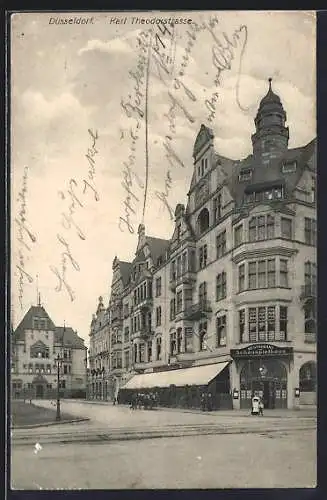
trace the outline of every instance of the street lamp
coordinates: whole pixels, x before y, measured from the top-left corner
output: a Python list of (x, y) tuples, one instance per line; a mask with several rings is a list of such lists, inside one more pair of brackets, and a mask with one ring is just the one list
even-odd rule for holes
[(60, 356), (60, 353), (58, 353), (56, 358), (55, 359), (57, 363), (57, 398), (56, 417), (56, 421), (60, 421), (61, 420), (60, 405), (60, 370), (62, 359)]

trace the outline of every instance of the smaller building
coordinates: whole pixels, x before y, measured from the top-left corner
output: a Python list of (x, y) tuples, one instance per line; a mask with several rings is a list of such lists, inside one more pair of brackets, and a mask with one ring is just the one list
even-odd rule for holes
[[(61, 397), (86, 397), (86, 383), (87, 349), (84, 344), (84, 340), (70, 327), (64, 326), (56, 326), (44, 308), (39, 301), (39, 305), (30, 307), (20, 323), (12, 333), (11, 342), (11, 397), (16, 398), (40, 398), (51, 399), (57, 396), (57, 374), (59, 362), (59, 384)], [(57, 360), (59, 354), (60, 361)]]

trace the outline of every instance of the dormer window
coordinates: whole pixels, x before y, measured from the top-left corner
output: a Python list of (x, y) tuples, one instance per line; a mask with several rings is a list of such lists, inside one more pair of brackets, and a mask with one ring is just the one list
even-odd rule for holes
[(253, 185), (249, 191), (245, 192), (245, 203), (261, 202), (268, 200), (276, 200), (284, 198), (284, 190), (282, 185), (275, 185), (274, 187), (270, 187), (269, 189), (261, 187), (256, 189)]
[(252, 179), (252, 169), (244, 169), (240, 171), (239, 176), (239, 181), (242, 182), (247, 181)]
[(297, 162), (296, 161), (293, 161), (289, 162), (285, 162), (282, 166), (282, 172), (285, 173), (292, 173), (296, 172), (297, 164)]

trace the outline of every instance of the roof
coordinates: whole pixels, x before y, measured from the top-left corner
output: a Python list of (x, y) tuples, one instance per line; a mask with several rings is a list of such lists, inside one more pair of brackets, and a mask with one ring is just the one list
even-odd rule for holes
[(130, 379), (122, 389), (141, 389), (161, 387), (167, 387), (174, 385), (179, 387), (195, 385), (200, 386), (206, 385), (224, 370), (230, 361), (218, 363), (174, 370), (136, 375)]
[(170, 244), (170, 240), (146, 236), (146, 241), (148, 244), (149, 248), (152, 259), (155, 266), (157, 265), (158, 258), (165, 255), (166, 250), (168, 249)]
[[(243, 201), (244, 192), (256, 187), (267, 185), (267, 188), (275, 183), (284, 183), (287, 195), (291, 194), (297, 185), (306, 167), (312, 169), (312, 165), (307, 165), (315, 154), (316, 140), (315, 138), (306, 145), (302, 147), (286, 150), (282, 157), (271, 159), (268, 166), (263, 166), (261, 158), (250, 155), (242, 161), (235, 161), (226, 159), (217, 155), (217, 160), (220, 159), (223, 169), (227, 174), (226, 183), (238, 207)], [(295, 172), (286, 174), (282, 172), (282, 164), (291, 161), (297, 161), (297, 167)], [(239, 182), (239, 175), (242, 170), (249, 168), (252, 170), (252, 176), (249, 181), (243, 182)]]
[(125, 286), (128, 284), (131, 273), (132, 267), (132, 263), (123, 261), (119, 261), (119, 264), (121, 276), (123, 283), (124, 287)]
[(54, 339), (55, 343), (61, 343), (65, 347), (72, 347), (78, 349), (86, 349), (84, 344), (84, 340), (80, 337), (77, 334), (71, 327), (56, 327), (55, 332)]
[(33, 329), (33, 318), (48, 319), (48, 330), (55, 330), (56, 327), (46, 311), (43, 306), (37, 305), (39, 306), (31, 306), (13, 333), (14, 341), (24, 340), (25, 336), (25, 330)]
[(70, 327), (56, 327), (46, 311), (43, 306), (37, 305), (39, 306), (31, 306), (19, 324), (16, 329), (12, 334), (14, 342), (21, 341), (25, 341), (25, 330), (33, 330), (33, 318), (48, 319), (47, 331), (54, 331), (54, 342), (58, 343), (62, 343), (63, 332), (64, 334), (64, 345), (72, 347), (78, 349), (87, 349), (84, 345), (84, 340), (78, 336), (76, 332)]

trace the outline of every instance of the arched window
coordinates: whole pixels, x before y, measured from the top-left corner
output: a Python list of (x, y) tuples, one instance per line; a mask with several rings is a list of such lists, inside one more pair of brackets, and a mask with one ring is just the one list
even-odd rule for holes
[(209, 228), (209, 212), (207, 208), (203, 208), (200, 213), (197, 220), (197, 226), (198, 234), (202, 234), (204, 232)]
[(312, 361), (308, 362), (301, 366), (299, 375), (300, 389), (301, 392), (314, 392), (316, 389), (316, 363)]

